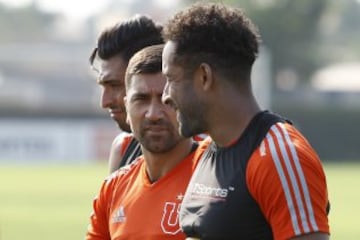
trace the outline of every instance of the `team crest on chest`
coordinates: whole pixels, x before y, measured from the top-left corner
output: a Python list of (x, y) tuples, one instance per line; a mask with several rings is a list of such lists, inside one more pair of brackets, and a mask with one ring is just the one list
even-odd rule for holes
[(170, 202), (166, 202), (164, 206), (162, 219), (161, 220), (161, 227), (164, 233), (167, 234), (174, 235), (180, 232), (181, 230), (179, 224), (179, 213), (181, 204), (179, 203)]

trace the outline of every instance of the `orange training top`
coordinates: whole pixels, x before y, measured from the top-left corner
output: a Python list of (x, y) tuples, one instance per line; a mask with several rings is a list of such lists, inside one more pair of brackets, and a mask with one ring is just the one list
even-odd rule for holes
[(178, 213), (188, 183), (195, 167), (195, 159), (201, 155), (203, 148), (199, 147), (189, 155), (173, 169), (160, 179), (153, 183), (149, 182), (146, 170), (146, 164), (142, 156), (138, 158), (135, 162), (118, 170), (105, 180), (98, 195), (93, 202), (93, 212), (91, 216), (86, 239), (91, 240), (121, 239), (132, 240), (164, 240), (168, 239), (177, 240), (183, 240), (185, 236), (180, 229), (178, 221)]

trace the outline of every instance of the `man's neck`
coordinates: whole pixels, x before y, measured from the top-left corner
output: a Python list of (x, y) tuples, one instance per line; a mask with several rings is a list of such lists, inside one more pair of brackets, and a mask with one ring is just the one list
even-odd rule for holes
[(230, 145), (240, 137), (254, 116), (262, 110), (260, 108), (254, 98), (246, 98), (236, 97), (234, 98), (228, 98), (224, 101), (220, 103), (216, 103), (217, 109), (215, 107), (212, 112), (212, 117), (209, 117), (209, 129), (208, 133), (218, 146), (225, 147)]
[(142, 147), (143, 152), (144, 160), (146, 164), (146, 169), (150, 182), (154, 182), (156, 181), (165, 175), (175, 167), (183, 160), (188, 156), (191, 151), (192, 147), (192, 139), (185, 139), (180, 142), (171, 150), (163, 153), (154, 153), (150, 152), (143, 148)]

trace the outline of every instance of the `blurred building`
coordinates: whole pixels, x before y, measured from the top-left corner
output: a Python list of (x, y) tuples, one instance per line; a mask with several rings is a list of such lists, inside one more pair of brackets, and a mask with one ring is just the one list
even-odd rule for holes
[[(102, 29), (137, 13), (148, 14), (159, 22), (163, 22), (181, 6), (182, 0), (172, 1), (112, 0), (103, 11), (83, 21), (72, 22), (60, 16), (51, 25), (48, 30), (48, 39), (34, 41), (16, 40), (0, 44), (0, 160), (23, 159), (44, 159), (54, 158), (59, 159), (106, 159), (111, 141), (119, 131), (106, 112), (99, 107), (99, 88), (95, 81), (96, 76), (91, 72), (88, 62), (89, 55), (96, 43), (96, 39)], [(327, 160), (340, 159), (355, 160), (360, 159), (360, 150), (357, 143), (357, 138), (360, 134), (360, 129), (356, 124), (360, 119), (360, 108), (359, 73), (349, 74), (350, 70), (344, 70), (348, 75), (340, 75), (325, 69), (314, 74), (309, 84), (299, 84), (299, 78), (290, 70), (283, 70), (276, 81), (271, 80), (271, 49), (263, 48), (260, 52), (260, 59), (255, 63), (253, 87), (262, 107), (269, 109), (289, 117), (304, 133), (323, 159)], [(331, 84), (333, 84), (331, 89), (324, 89)], [(358, 71), (359, 65), (353, 67)]]
[(147, 14), (153, 17), (156, 21), (161, 22), (175, 9), (176, 0), (166, 6), (159, 1), (111, 1), (108, 6), (102, 12), (83, 21), (71, 21), (62, 16), (57, 16), (47, 30), (49, 34), (47, 39), (32, 41), (20, 39), (0, 44), (0, 161), (11, 162), (84, 162), (107, 159), (112, 139), (120, 132), (118, 128), (108, 115), (107, 111), (100, 108), (100, 88), (96, 83), (96, 76), (90, 69), (88, 58), (96, 42), (97, 37), (103, 29), (137, 13)]

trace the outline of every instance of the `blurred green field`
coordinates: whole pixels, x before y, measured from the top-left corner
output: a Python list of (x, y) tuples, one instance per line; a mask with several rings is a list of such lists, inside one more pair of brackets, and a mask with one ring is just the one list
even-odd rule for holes
[[(10, 166), (0, 166), (0, 240), (46, 240), (83, 239), (85, 234), (93, 199), (107, 173), (107, 167), (103, 165), (94, 165), (92, 166), (34, 166), (30, 167)], [(331, 239), (336, 239), (356, 240), (360, 239), (360, 229), (357, 217), (360, 212), (360, 192), (359, 188), (360, 178), (360, 164), (350, 163), (326, 164), (325, 168), (327, 176), (332, 207), (330, 215), (330, 220), (332, 235)]]
[(107, 167), (104, 165), (94, 165), (92, 166), (49, 166), (45, 167), (41, 166), (21, 167), (0, 166), (0, 240), (46, 240), (83, 239), (85, 234), (92, 205), (92, 200), (96, 194), (103, 180), (107, 173)]

